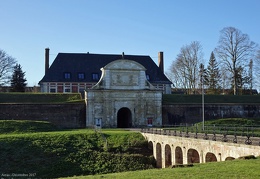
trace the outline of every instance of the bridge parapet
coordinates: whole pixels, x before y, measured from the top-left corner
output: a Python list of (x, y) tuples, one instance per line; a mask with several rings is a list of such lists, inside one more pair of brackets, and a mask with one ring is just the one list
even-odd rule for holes
[(142, 128), (141, 131), (143, 133), (148, 133), (161, 135), (176, 136), (188, 138), (201, 139), (208, 140), (225, 142), (242, 144), (251, 145), (256, 145), (260, 146), (260, 137), (253, 137), (252, 133), (246, 133), (245, 135), (241, 136), (237, 135), (236, 132), (232, 135), (228, 135), (228, 131), (221, 133), (223, 134), (218, 134), (215, 132), (211, 133), (211, 134), (206, 131), (204, 133), (200, 133), (197, 131), (189, 131), (188, 128), (180, 130), (175, 130), (160, 128)]

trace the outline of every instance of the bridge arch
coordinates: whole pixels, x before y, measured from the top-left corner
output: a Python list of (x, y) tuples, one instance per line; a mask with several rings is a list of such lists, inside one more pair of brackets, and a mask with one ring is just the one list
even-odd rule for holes
[(225, 161), (232, 160), (236, 159), (233, 157), (226, 157)]
[(187, 162), (188, 164), (195, 163), (200, 163), (200, 157), (198, 151), (194, 149), (190, 148), (187, 153)]
[(183, 164), (183, 153), (181, 147), (177, 146), (175, 149), (175, 164)]
[(162, 150), (161, 145), (162, 144), (158, 143), (156, 145), (156, 164), (157, 168), (162, 168)]
[(172, 156), (171, 149), (170, 145), (166, 144), (165, 147), (165, 166), (166, 168), (170, 166), (172, 166)]
[(154, 142), (150, 141), (148, 143), (148, 149), (152, 151), (153, 151), (153, 143)]
[(210, 152), (208, 152), (205, 157), (205, 161), (206, 163), (209, 162), (217, 162), (217, 159), (215, 154)]

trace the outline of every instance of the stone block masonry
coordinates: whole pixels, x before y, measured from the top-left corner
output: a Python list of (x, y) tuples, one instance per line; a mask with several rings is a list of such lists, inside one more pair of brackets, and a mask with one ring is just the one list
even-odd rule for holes
[(146, 139), (150, 148), (153, 149), (153, 153), (158, 168), (165, 168), (169, 167), (173, 165), (183, 165), (197, 163), (202, 163), (224, 161), (234, 159), (244, 156), (254, 156), (256, 157), (260, 155), (260, 146), (256, 146), (243, 144), (231, 143), (224, 142), (199, 139), (190, 138), (175, 136), (162, 135), (147, 133), (141, 133)]
[(86, 108), (85, 104), (0, 104), (0, 120), (27, 120), (48, 121), (60, 128), (84, 128), (86, 125), (85, 121), (86, 117)]
[[(215, 119), (228, 118), (260, 118), (260, 104), (231, 104), (228, 103), (224, 104), (205, 104), (204, 110), (205, 108), (204, 116), (205, 114), (205, 120)], [(190, 124), (194, 123), (201, 122), (202, 118), (202, 105), (200, 104), (173, 104), (171, 105), (163, 105), (162, 108), (162, 116), (163, 122), (162, 120), (163, 125), (171, 125), (188, 123)]]
[[(48, 121), (62, 128), (82, 128), (86, 127), (86, 104), (5, 104), (1, 103), (0, 106), (0, 120), (39, 120)], [(205, 106), (205, 120), (213, 119), (228, 118), (236, 117), (243, 118), (252, 117), (256, 118), (260, 118), (260, 104), (207, 104)], [(162, 105), (162, 125), (173, 125), (183, 123), (194, 123), (201, 122), (202, 117), (201, 109), (201, 105), (197, 104), (177, 104), (173, 105)], [(143, 108), (140, 108), (135, 110), (136, 113)], [(148, 108), (144, 108), (149, 112), (151, 110)]]

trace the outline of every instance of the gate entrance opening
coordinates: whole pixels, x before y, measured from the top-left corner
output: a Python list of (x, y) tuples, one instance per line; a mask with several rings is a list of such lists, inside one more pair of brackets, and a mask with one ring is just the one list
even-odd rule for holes
[(125, 107), (124, 107), (120, 109), (117, 114), (117, 127), (120, 128), (128, 128), (132, 127), (132, 115), (130, 109), (129, 109)]

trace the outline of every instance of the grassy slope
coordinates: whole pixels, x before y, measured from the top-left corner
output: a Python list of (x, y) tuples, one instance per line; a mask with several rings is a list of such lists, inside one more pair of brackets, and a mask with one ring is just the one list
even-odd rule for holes
[(93, 178), (100, 179), (98, 178), (113, 179), (152, 179), (156, 179), (160, 178), (165, 179), (179, 178), (184, 179), (209, 179), (209, 178), (213, 179), (217, 178), (218, 179), (235, 179), (239, 178), (252, 179), (260, 178), (259, 165), (260, 167), (260, 158), (256, 159), (246, 160), (236, 160), (232, 161), (218, 162), (202, 164), (196, 164), (192, 167), (186, 168), (173, 168), (163, 169), (153, 169), (141, 171), (129, 172), (117, 173), (101, 175), (93, 175), (78, 177), (70, 177), (73, 178), (77, 178), (81, 179), (86, 178)]
[(108, 143), (107, 147), (104, 145), (105, 141), (101, 134), (91, 130), (86, 129), (84, 130), (60, 131), (56, 132), (23, 133), (14, 134), (12, 133), (0, 135), (0, 172), (5, 173), (36, 173), (39, 178), (53, 178), (78, 175), (85, 175), (101, 173), (118, 172), (152, 168), (153, 157), (148, 156), (144, 156), (138, 153), (147, 143), (144, 139), (141, 134), (132, 132), (120, 131), (116, 130), (112, 131), (104, 131), (104, 135), (106, 136)]
[[(245, 104), (249, 104), (260, 103), (260, 95), (236, 95), (238, 96), (232, 95), (205, 95), (204, 98), (205, 103), (212, 103), (210, 104), (219, 103), (230, 103)], [(202, 101), (202, 96), (200, 95), (178, 95), (167, 94), (163, 95), (163, 104), (200, 104)]]
[[(161, 178), (165, 179), (178, 178), (185, 178), (183, 179), (196, 178), (200, 179), (203, 178), (207, 179), (210, 178), (224, 178), (222, 179), (231, 178), (244, 178), (251, 179), (260, 178), (259, 165), (260, 167), (260, 158), (256, 159), (246, 160), (236, 160), (232, 161), (218, 162), (202, 164), (195, 164), (194, 167), (189, 168), (159, 169), (153, 169), (141, 171), (117, 173), (101, 175), (91, 175), (79, 177), (73, 177), (81, 179), (86, 178), (91, 178), (124, 179), (126, 178), (131, 179), (138, 179), (142, 178), (147, 179), (154, 179)], [(259, 121), (252, 121), (248, 119), (233, 118), (231, 119), (225, 119), (209, 121), (209, 124), (214, 124), (218, 125), (228, 124), (245, 125), (249, 123), (258, 124)]]
[(206, 125), (224, 125), (235, 126), (239, 126), (256, 125), (260, 125), (260, 119), (258, 118), (249, 118), (251, 119), (243, 118), (226, 118), (224, 119), (217, 119), (206, 121), (205, 122)]
[(85, 101), (81, 99), (81, 95), (78, 93), (35, 93), (0, 93), (0, 103), (57, 103), (76, 102), (83, 102)]
[(4, 134), (13, 133), (13, 134), (18, 133), (37, 132), (44, 132), (57, 130), (55, 126), (52, 124), (46, 121), (38, 121), (20, 120), (0, 120), (0, 134)]
[[(81, 102), (85, 102), (81, 98), (80, 94), (76, 93), (21, 93), (0, 93), (0, 103), (60, 103), (76, 101)], [(232, 95), (204, 95), (205, 103), (228, 103), (249, 104), (260, 103), (260, 95), (240, 95), (236, 96)], [(180, 95), (164, 94), (163, 97), (163, 104), (196, 104), (201, 103), (201, 95)]]
[[(88, 175), (83, 177), (73, 177), (76, 178), (139, 178), (145, 178), (149, 179), (158, 178), (248, 178), (259, 178), (260, 174), (259, 169), (260, 159), (250, 160), (245, 161), (239, 160), (214, 163), (201, 164), (197, 164), (193, 167), (189, 168), (159, 169), (140, 170), (140, 167), (149, 168), (149, 166), (144, 167), (144, 163), (139, 154), (134, 153), (146, 153), (143, 149), (143, 144), (147, 144), (141, 134), (119, 130), (102, 130), (108, 142), (108, 146), (104, 148), (104, 138), (98, 133), (92, 130), (79, 130), (48, 132), (29, 133), (27, 128), (18, 128), (14, 134), (11, 130), (6, 134), (0, 134), (0, 173), (36, 173), (35, 177), (44, 178), (64, 177), (71, 176)], [(91, 175), (97, 173), (106, 173), (110, 171), (122, 173)], [(39, 127), (45, 123), (37, 122), (39, 124), (33, 124)], [(55, 129), (48, 125), (45, 129), (50, 130)], [(139, 171), (130, 172), (132, 170), (137, 170), (139, 166)], [(149, 157), (144, 160), (150, 160)]]
[(205, 121), (205, 131), (202, 130), (202, 122), (196, 123), (195, 125), (186, 127), (185, 126), (179, 127), (180, 126), (168, 127), (163, 128), (166, 130), (171, 130), (184, 131), (188, 130), (190, 132), (194, 132), (197, 130), (198, 133), (204, 133), (204, 132), (212, 134), (215, 132), (217, 134), (222, 134), (226, 133), (232, 135), (234, 135), (234, 133), (239, 136), (246, 136), (248, 132), (249, 134), (250, 135), (256, 137), (260, 137), (260, 119), (258, 118), (249, 118), (251, 119), (243, 118), (227, 118), (223, 119), (219, 119), (209, 120)]

